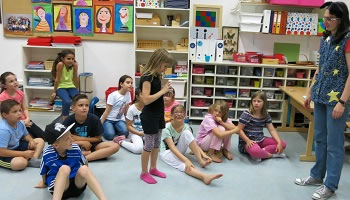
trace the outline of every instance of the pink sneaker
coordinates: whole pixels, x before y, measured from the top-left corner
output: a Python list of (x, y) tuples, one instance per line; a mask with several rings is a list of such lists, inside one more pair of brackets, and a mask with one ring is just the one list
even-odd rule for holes
[(158, 169), (154, 168), (152, 169), (151, 170), (150, 168), (149, 173), (155, 176), (157, 176), (161, 178), (166, 178), (166, 174), (162, 172), (161, 173)]
[(123, 135), (115, 137), (114, 137), (113, 141), (116, 143), (120, 144), (121, 142), (122, 141), (126, 139), (127, 138)]
[(141, 173), (140, 178), (140, 179), (149, 184), (155, 184), (158, 182), (149, 174), (151, 173)]

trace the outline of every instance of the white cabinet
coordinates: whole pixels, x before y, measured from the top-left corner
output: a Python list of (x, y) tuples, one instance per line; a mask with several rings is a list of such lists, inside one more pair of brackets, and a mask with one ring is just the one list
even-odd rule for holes
[[(168, 49), (168, 52), (172, 55), (176, 62), (179, 61), (185, 61), (187, 64), (187, 70), (189, 70), (188, 57), (188, 48), (177, 48), (176, 45), (185, 41), (182, 39), (186, 38), (186, 45), (188, 45), (189, 31), (188, 23), (183, 26), (169, 26), (168, 19), (172, 15), (175, 21), (176, 16), (180, 17), (180, 24), (190, 19), (190, 9), (170, 8), (158, 8), (136, 7), (135, 10), (135, 26), (134, 28), (135, 32), (134, 36), (135, 58), (135, 87), (139, 87), (139, 79), (141, 74), (140, 69), (140, 65), (146, 65), (151, 55), (155, 49), (160, 48)], [(175, 99), (186, 106), (187, 97), (187, 91), (188, 73), (186, 73), (181, 76), (164, 78), (164, 81), (171, 79), (185, 82), (184, 87), (183, 94), (176, 96), (182, 96)], [(159, 17), (160, 22), (155, 23), (158, 25), (150, 25), (146, 23), (136, 22), (136, 15), (139, 13), (150, 13)], [(174, 73), (174, 67), (171, 72)]]
[(23, 59), (22, 63), (23, 71), (23, 88), (28, 105), (31, 99), (38, 98), (49, 99), (51, 94), (53, 90), (53, 86), (29, 86), (28, 81), (30, 77), (43, 78), (51, 78), (52, 80), (51, 70), (41, 70), (27, 69), (26, 66), (29, 62), (34, 61), (38, 61), (55, 60), (58, 53), (65, 49), (71, 49), (75, 54), (75, 59), (78, 64), (78, 74), (84, 71), (84, 63), (83, 48), (82, 46), (66, 47), (42, 46), (34, 46), (26, 45), (22, 47), (23, 51)]
[(195, 120), (200, 120), (204, 119), (204, 115), (207, 114), (209, 106), (219, 99), (225, 100), (229, 106), (229, 118), (234, 121), (237, 121), (243, 111), (248, 110), (250, 101), (251, 94), (256, 91), (263, 90), (266, 94), (269, 105), (268, 111), (271, 116), (274, 123), (281, 123), (282, 117), (282, 111), (285, 94), (279, 88), (279, 86), (293, 86), (308, 87), (317, 67), (309, 66), (271, 65), (264, 64), (244, 63), (226, 61), (221, 63), (191, 62), (191, 73), (189, 95), (190, 93), (189, 112), (189, 118)]

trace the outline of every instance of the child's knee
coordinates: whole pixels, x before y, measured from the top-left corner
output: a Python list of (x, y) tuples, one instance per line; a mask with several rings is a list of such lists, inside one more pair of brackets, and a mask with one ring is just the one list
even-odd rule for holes
[(88, 167), (85, 165), (84, 165), (79, 168), (77, 173), (81, 176), (84, 177), (86, 177), (90, 171)]
[(28, 160), (26, 158), (22, 157), (16, 157), (12, 159), (11, 162), (11, 169), (15, 171), (19, 171), (24, 169), (26, 168), (28, 164)]
[(226, 130), (225, 127), (224, 127), (221, 125), (220, 125), (217, 127), (221, 130), (219, 131), (225, 131)]
[(283, 149), (285, 149), (287, 144), (286, 143), (286, 142), (282, 140), (281, 143), (282, 141), (282, 145)]
[(113, 153), (115, 153), (119, 151), (120, 147), (121, 146), (117, 143), (112, 143), (110, 147), (113, 151)]
[(37, 144), (38, 145), (44, 145), (44, 140), (41, 138), (35, 138), (34, 140)]
[(115, 135), (114, 133), (105, 132), (104, 131), (103, 136), (106, 140), (113, 140), (113, 139)]
[(59, 172), (57, 173), (63, 174), (68, 176), (70, 174), (71, 170), (71, 168), (67, 165), (63, 165), (59, 168)]

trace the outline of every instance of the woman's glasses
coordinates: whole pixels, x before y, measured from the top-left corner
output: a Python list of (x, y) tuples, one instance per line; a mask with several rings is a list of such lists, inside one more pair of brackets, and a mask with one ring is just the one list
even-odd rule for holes
[(323, 21), (326, 22), (324, 21), (333, 22), (340, 19), (341, 18), (335, 18), (327, 17), (323, 17)]

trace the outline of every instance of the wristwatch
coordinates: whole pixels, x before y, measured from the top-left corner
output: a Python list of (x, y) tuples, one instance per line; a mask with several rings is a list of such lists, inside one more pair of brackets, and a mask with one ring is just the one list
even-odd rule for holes
[(344, 101), (340, 99), (339, 98), (339, 103), (341, 103), (344, 107), (345, 105), (345, 101)]

